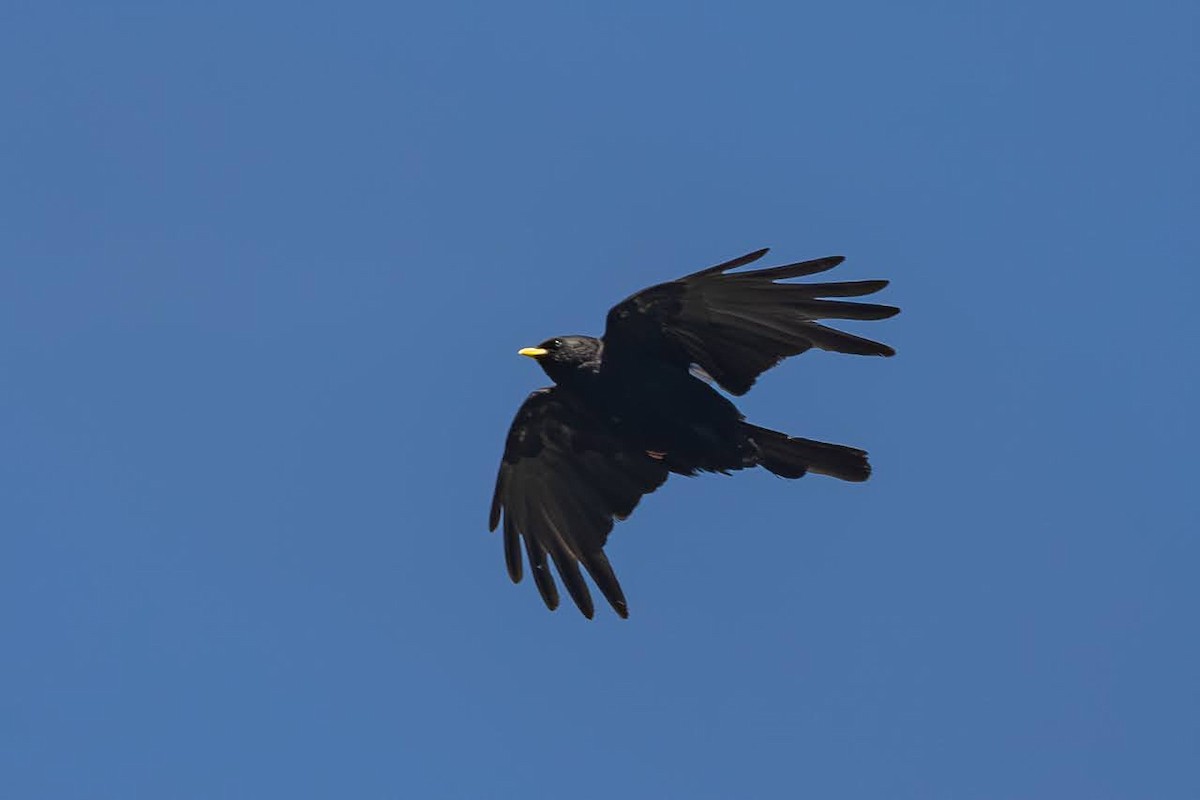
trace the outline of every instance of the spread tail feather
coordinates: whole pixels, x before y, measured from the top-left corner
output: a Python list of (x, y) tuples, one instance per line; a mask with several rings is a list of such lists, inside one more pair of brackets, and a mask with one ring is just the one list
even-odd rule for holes
[(809, 472), (826, 475), (848, 481), (859, 482), (867, 480), (871, 471), (865, 451), (847, 446), (788, 436), (782, 433), (742, 422), (742, 426), (747, 436), (756, 444), (759, 454), (758, 463), (776, 475), (787, 478), (798, 478)]

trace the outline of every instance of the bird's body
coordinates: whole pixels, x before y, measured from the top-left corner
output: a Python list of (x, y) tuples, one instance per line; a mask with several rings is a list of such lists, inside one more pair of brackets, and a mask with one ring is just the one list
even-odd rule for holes
[(581, 363), (569, 370), (556, 371), (557, 391), (572, 393), (584, 405), (611, 427), (614, 434), (633, 447), (646, 452), (658, 454), (672, 472), (691, 475), (698, 471), (728, 471), (750, 465), (750, 452), (738, 426), (742, 416), (734, 404), (687, 369), (656, 360), (637, 361), (627, 364), (606, 363), (603, 359), (603, 343), (594, 337), (570, 336), (544, 343), (552, 346), (556, 340), (573, 349), (572, 357), (586, 355)]
[(760, 465), (781, 477), (796, 478), (810, 471), (853, 481), (864, 481), (870, 474), (865, 452), (854, 448), (793, 437), (747, 423), (735, 405), (697, 372), (734, 394), (746, 393), (758, 375), (784, 358), (812, 347), (859, 354), (892, 355), (889, 347), (820, 325), (819, 318), (882, 319), (898, 312), (894, 307), (820, 299), (866, 295), (887, 285), (883, 280), (818, 284), (778, 284), (775, 280), (827, 270), (842, 261), (836, 257), (743, 273), (725, 274), (764, 255), (764, 250), (635, 294), (610, 310), (604, 338), (564, 335), (520, 352), (537, 360), (556, 385), (533, 393), (522, 406), (509, 431), (489, 521), (493, 530), (503, 518), (506, 556), (510, 577), (519, 582), (523, 572), (520, 544), (522, 538), (538, 590), (549, 608), (557, 607), (558, 597), (546, 556), (553, 560), (574, 601), (586, 616), (592, 616), (592, 601), (580, 570), (581, 563), (621, 617), (628, 615), (625, 599), (602, 548), (615, 519), (627, 517), (642, 495), (662, 485), (669, 473), (727, 472)]

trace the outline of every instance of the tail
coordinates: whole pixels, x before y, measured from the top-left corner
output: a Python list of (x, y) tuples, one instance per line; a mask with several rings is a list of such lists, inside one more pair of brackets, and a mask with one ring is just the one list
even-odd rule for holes
[(779, 476), (786, 478), (798, 478), (809, 472), (826, 475), (847, 481), (860, 482), (867, 480), (871, 471), (866, 452), (852, 447), (795, 437), (742, 422), (741, 427), (748, 438), (756, 445), (758, 452), (758, 464)]

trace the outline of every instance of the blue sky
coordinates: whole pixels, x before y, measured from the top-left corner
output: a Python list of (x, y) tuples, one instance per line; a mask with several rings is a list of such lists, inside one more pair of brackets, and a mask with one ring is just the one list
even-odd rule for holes
[[(0, 795), (16, 798), (509, 797), (1196, 798), (1200, 733), (1196, 501), (1198, 84), (1197, 6), (1180, 3), (839, 3), (85, 4), (10, 2), (0, 14), (0, 85), (4, 99), (0, 244), (0, 636)], [(846, 254), (838, 278), (890, 278), (900, 318), (859, 328), (898, 347), (891, 361), (812, 352), (769, 373), (739, 405), (758, 424), (870, 449), (877, 475), (865, 486), (754, 473), (671, 481), (615, 530), (608, 549), (630, 600), (631, 620), (544, 610), (532, 585), (511, 586), (485, 516), (505, 430), (523, 396), (546, 379), (514, 350), (558, 333), (599, 333), (606, 308), (632, 291), (765, 245), (776, 260)]]

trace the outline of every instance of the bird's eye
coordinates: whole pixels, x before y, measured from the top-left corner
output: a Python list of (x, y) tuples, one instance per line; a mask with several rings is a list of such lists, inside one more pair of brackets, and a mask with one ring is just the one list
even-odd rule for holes
[(560, 348), (563, 343), (561, 339), (553, 339), (550, 344), (551, 348)]

